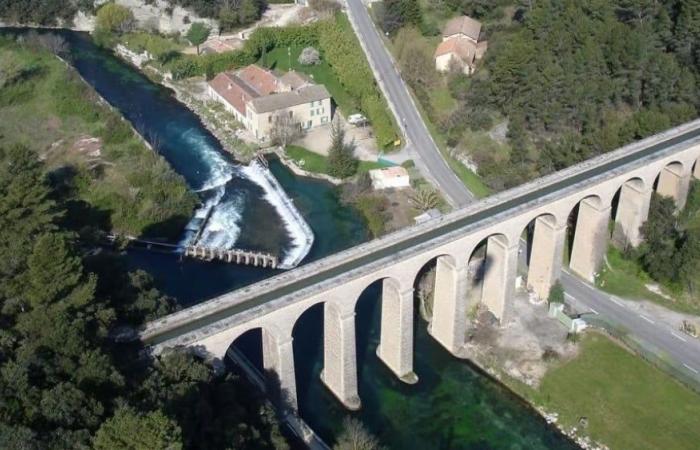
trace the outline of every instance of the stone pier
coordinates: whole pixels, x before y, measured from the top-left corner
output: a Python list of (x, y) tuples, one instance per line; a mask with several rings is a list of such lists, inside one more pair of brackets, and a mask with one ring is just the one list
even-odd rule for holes
[(611, 208), (609, 204), (605, 204), (599, 199), (586, 198), (580, 202), (570, 263), (571, 270), (584, 279), (590, 282), (594, 282), (595, 276), (599, 269), (606, 251), (608, 234), (608, 226)]
[(430, 329), (431, 335), (449, 351), (454, 354), (463, 346), (465, 338), (467, 307), (468, 271), (467, 262), (459, 264), (449, 256), (441, 256), (437, 258), (433, 300), (433, 314)]
[(413, 321), (414, 317), (413, 304), (413, 287), (402, 291), (395, 281), (388, 279), (384, 279), (382, 289), (380, 344), (377, 349), (377, 353), (380, 359), (403, 381), (410, 384), (416, 383), (418, 379), (413, 370)]
[(281, 403), (283, 408), (294, 411), (298, 410), (295, 372), (293, 342), (291, 332), (283, 334), (272, 333), (264, 330), (262, 339), (263, 343), (263, 364), (265, 371), (272, 376), (268, 376), (268, 382), (272, 391), (272, 398)]
[(517, 241), (512, 245), (504, 235), (496, 235), (488, 238), (487, 244), (482, 295), (482, 302), (502, 324), (508, 319), (507, 302), (512, 300), (514, 294), (519, 245)]
[(628, 246), (637, 247), (642, 241), (640, 230), (641, 225), (647, 220), (652, 192), (651, 187), (647, 187), (640, 179), (627, 181), (621, 188), (617, 209), (613, 234), (612, 238), (614, 244), (623, 249)]
[(357, 375), (355, 326), (355, 311), (345, 311), (331, 302), (327, 302), (324, 306), (324, 366), (321, 376), (322, 381), (344, 406), (351, 410), (360, 410), (361, 402), (358, 394)]
[(527, 278), (527, 287), (533, 291), (540, 299), (547, 299), (552, 285), (559, 279), (562, 267), (563, 252), (566, 235), (566, 225), (558, 224), (553, 216), (540, 216), (535, 221), (534, 233), (533, 233)]
[(678, 210), (683, 208), (687, 199), (690, 180), (690, 173), (684, 169), (682, 165), (678, 163), (672, 163), (664, 168), (659, 175), (657, 187), (657, 193), (662, 196), (671, 197), (674, 201)]

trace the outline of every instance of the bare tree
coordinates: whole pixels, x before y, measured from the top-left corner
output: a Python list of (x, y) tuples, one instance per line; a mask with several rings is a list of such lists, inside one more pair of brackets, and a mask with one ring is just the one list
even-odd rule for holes
[(55, 55), (60, 55), (66, 53), (68, 50), (68, 45), (66, 41), (63, 37), (56, 33), (47, 33), (43, 34), (40, 34), (38, 40), (39, 44)]
[(270, 131), (270, 139), (272, 144), (285, 147), (300, 137), (301, 137), (302, 133), (301, 127), (299, 122), (295, 120), (291, 111), (285, 109), (277, 112), (272, 115), (272, 125)]
[(333, 450), (378, 450), (382, 449), (377, 439), (368, 432), (360, 421), (354, 418), (346, 417), (343, 422), (343, 431), (340, 435), (336, 444), (333, 448)]

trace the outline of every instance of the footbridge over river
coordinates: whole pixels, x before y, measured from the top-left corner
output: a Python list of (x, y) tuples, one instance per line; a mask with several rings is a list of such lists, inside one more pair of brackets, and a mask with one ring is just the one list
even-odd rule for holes
[[(464, 343), (469, 311), (475, 306), (466, 299), (475, 297), (502, 322), (509, 318), (515, 285), (520, 240), (526, 235), (530, 246), (526, 286), (544, 298), (561, 273), (566, 248), (570, 271), (592, 282), (604, 256), (607, 243), (612, 239), (623, 245), (637, 246), (641, 239), (639, 228), (647, 216), (653, 191), (673, 198), (680, 209), (685, 202), (691, 177), (700, 178), (700, 120), (691, 122), (470, 205), (435, 220), (410, 227), (183, 310), (150, 323), (141, 331), (141, 338), (156, 353), (173, 346), (191, 346), (215, 358), (224, 358), (231, 344), (248, 331), (262, 332), (263, 367), (276, 375), (290, 405), (296, 406), (296, 388), (292, 330), (297, 319), (311, 307), (322, 302), (324, 310), (324, 367), (321, 380), (348, 408), (359, 408), (355, 339), (355, 307), (360, 294), (373, 283), (382, 283), (380, 343), (376, 354), (402, 380), (414, 383), (413, 358), (414, 285), (419, 274), (429, 265), (437, 268), (430, 334), (450, 352), (456, 353)], [(475, 257), (483, 261), (484, 270), (477, 276), (468, 268)], [(477, 288), (476, 295), (466, 295)]]

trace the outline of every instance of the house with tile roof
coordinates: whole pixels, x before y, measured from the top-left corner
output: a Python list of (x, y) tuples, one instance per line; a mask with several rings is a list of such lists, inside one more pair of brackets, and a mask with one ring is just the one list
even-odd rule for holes
[(466, 74), (469, 75), (475, 70), (477, 60), (481, 59), (486, 52), (488, 44), (486, 40), (481, 40), (481, 23), (478, 21), (467, 16), (463, 16), (454, 18), (447, 22), (443, 30), (443, 40), (438, 46), (434, 54), (436, 71), (445, 72), (456, 66)]
[(283, 117), (292, 119), (301, 129), (306, 130), (331, 122), (331, 97), (325, 86), (316, 84), (304, 74), (292, 71), (280, 75), (254, 64), (232, 72), (224, 72), (219, 74), (208, 83), (209, 95), (219, 102), (261, 142), (268, 142), (273, 125)]

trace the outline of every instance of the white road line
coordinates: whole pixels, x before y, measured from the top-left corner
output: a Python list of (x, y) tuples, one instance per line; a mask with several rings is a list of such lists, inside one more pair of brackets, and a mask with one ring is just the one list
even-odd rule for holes
[(590, 311), (594, 313), (595, 315), (599, 315), (599, 313), (594, 309), (589, 307)]
[(640, 317), (646, 321), (652, 324), (656, 323), (647, 317), (641, 314), (639, 314)]
[(676, 332), (671, 332), (672, 335), (676, 338), (684, 342), (687, 342), (687, 340), (681, 336), (675, 333)]
[(695, 374), (699, 374), (700, 372), (692, 367), (684, 363), (683, 366), (689, 370), (695, 373)]
[(568, 293), (565, 292), (565, 297), (567, 297), (575, 301), (577, 301), (577, 299), (573, 296)]
[(610, 297), (610, 300), (617, 305), (621, 307), (623, 307), (623, 304), (614, 297)]

